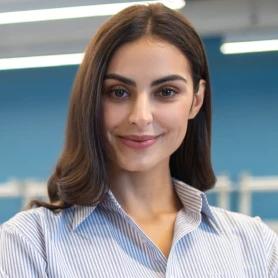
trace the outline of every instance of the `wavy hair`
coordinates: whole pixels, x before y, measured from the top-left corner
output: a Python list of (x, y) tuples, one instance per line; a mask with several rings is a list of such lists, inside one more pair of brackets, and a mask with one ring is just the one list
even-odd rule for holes
[(102, 93), (104, 77), (110, 60), (114, 52), (124, 44), (137, 40), (144, 36), (149, 36), (161, 41), (165, 41), (177, 47), (186, 57), (190, 64), (195, 94), (197, 92), (200, 79), (204, 79), (206, 83), (204, 102), (199, 112), (194, 119), (189, 120), (186, 136), (181, 145), (170, 157), (170, 171), (172, 176), (202, 191), (206, 191), (214, 186), (216, 180), (211, 163), (211, 119), (212, 115), (210, 78), (205, 50), (201, 39), (191, 23), (180, 13), (170, 9), (161, 4), (150, 4), (148, 5), (136, 5), (128, 7), (112, 17), (99, 29), (90, 42), (76, 76), (73, 87), (69, 106), (64, 146), (54, 171), (48, 182), (48, 192), (50, 203), (34, 200), (30, 204), (30, 206), (43, 206), (52, 210), (61, 209), (75, 205), (92, 206), (102, 201), (108, 192), (110, 183), (109, 176), (107, 145), (107, 139), (104, 130), (102, 112)]

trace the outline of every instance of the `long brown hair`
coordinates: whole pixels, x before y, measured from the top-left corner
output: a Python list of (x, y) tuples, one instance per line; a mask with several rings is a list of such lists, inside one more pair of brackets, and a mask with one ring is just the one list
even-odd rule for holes
[(180, 147), (170, 157), (170, 171), (172, 176), (202, 191), (212, 188), (216, 181), (211, 162), (211, 93), (210, 80), (207, 60), (203, 44), (195, 29), (183, 15), (160, 4), (150, 4), (148, 5), (135, 5), (125, 9), (109, 19), (98, 31), (92, 39), (86, 51), (83, 61), (78, 70), (72, 91), (68, 114), (66, 134), (64, 147), (56, 166), (55, 170), (48, 182), (48, 192), (50, 204), (39, 201), (32, 201), (29, 205), (43, 206), (53, 210), (78, 205), (90, 206), (95, 205), (103, 200), (109, 189), (109, 170), (108, 166), (107, 141), (104, 130), (102, 118), (102, 96), (103, 82), (108, 64), (114, 52), (123, 44), (137, 40), (144, 36), (150, 36), (158, 40), (169, 42), (181, 50), (189, 61), (194, 85), (194, 91), (197, 92), (200, 79), (204, 79), (206, 83), (205, 98), (202, 106), (196, 117), (189, 121), (186, 135)]

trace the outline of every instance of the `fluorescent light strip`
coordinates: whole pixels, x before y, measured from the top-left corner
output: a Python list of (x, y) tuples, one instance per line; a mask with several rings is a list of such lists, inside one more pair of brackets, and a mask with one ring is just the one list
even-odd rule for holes
[(38, 56), (30, 57), (8, 58), (0, 59), (0, 70), (20, 69), (25, 68), (30, 68), (51, 67), (56, 66), (75, 65), (79, 65), (82, 61), (84, 54), (85, 53), (78, 53), (74, 54), (70, 54), (54, 55)]
[(131, 2), (123, 3), (105, 4), (97, 5), (83, 6), (60, 8), (48, 9), (36, 10), (20, 11), (14, 12), (0, 13), (0, 24), (8, 24), (32, 22), (68, 19), (78, 18), (82, 18), (98, 16), (106, 16), (113, 15), (117, 13), (127, 7), (136, 4), (158, 3), (162, 3), (166, 6), (172, 9), (180, 9), (185, 6), (185, 2), (182, 0), (165, 0), (163, 1), (151, 1)]
[(224, 54), (237, 54), (246, 53), (263, 52), (274, 51), (278, 51), (278, 40), (260, 40), (262, 41), (258, 41), (238, 42), (224, 43), (220, 48), (221, 52)]

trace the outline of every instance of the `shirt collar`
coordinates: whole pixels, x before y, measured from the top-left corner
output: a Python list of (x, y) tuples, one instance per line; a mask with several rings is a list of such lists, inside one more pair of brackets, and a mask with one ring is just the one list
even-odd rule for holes
[[(203, 192), (185, 183), (174, 178), (172, 178), (172, 181), (178, 196), (180, 199), (185, 209), (191, 212), (196, 213), (201, 213), (205, 214), (210, 221), (214, 224), (213, 227), (221, 232), (221, 228), (210, 207), (206, 196)], [(73, 230), (74, 230), (94, 211), (97, 206), (81, 206), (75, 205), (74, 207)], [(120, 205), (113, 194), (111, 190), (109, 190), (106, 197), (101, 205), (107, 209), (110, 209), (115, 211), (122, 212), (123, 211)]]
[(80, 224), (95, 210), (96, 206), (86, 206), (74, 205), (74, 211), (73, 222), (72, 226), (73, 230), (77, 229)]
[(172, 178), (173, 184), (178, 195), (185, 209), (190, 211), (194, 213), (202, 213), (207, 216), (207, 217), (211, 222), (212, 223), (214, 228), (220, 232), (221, 232), (221, 229), (219, 224), (214, 214), (213, 213), (209, 204), (205, 193), (185, 183), (174, 178)]

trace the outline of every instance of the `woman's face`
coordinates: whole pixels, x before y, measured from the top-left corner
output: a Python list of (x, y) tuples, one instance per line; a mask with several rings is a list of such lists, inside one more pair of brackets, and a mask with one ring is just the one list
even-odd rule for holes
[[(188, 61), (178, 48), (166, 42), (156, 41), (149, 38), (144, 38), (124, 45), (115, 52), (108, 66), (104, 82), (103, 92), (104, 96), (103, 103), (103, 110), (104, 124), (109, 144), (109, 152), (113, 165), (127, 171), (145, 171), (159, 165), (169, 165), (170, 156), (176, 151), (181, 144), (186, 134), (188, 120), (194, 118), (201, 106), (204, 98), (205, 82), (201, 79), (198, 93), (193, 94), (193, 82)], [(153, 136), (153, 139), (141, 137), (139, 136)], [(131, 138), (127, 136), (136, 136)]]

